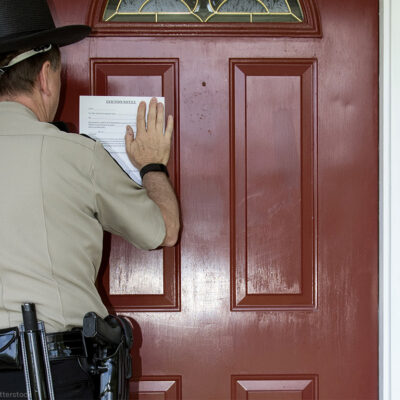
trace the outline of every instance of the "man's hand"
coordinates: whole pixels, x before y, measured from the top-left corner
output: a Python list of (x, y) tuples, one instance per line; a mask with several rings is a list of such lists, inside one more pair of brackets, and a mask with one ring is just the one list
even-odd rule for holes
[(137, 131), (135, 139), (131, 126), (127, 126), (125, 138), (126, 150), (128, 156), (133, 165), (139, 170), (146, 165), (154, 163), (167, 165), (170, 155), (171, 142), (173, 127), (173, 117), (169, 115), (164, 135), (163, 129), (164, 127), (164, 107), (162, 103), (157, 103), (156, 98), (152, 98), (150, 102), (147, 123), (147, 131), (145, 118), (146, 114), (146, 103), (142, 101), (139, 105), (137, 115)]
[[(165, 132), (163, 134), (164, 120), (164, 108), (162, 103), (157, 103), (156, 99), (152, 98), (150, 102), (146, 129), (145, 118), (146, 104), (141, 102), (138, 109), (137, 118), (137, 133), (135, 139), (132, 128), (128, 125), (125, 137), (127, 155), (134, 166), (140, 170), (146, 165), (155, 163), (167, 165), (170, 155), (171, 141), (173, 126), (173, 117), (169, 115)], [(167, 176), (162, 172), (151, 171), (146, 173), (143, 179), (143, 185), (146, 190), (148, 195), (159, 207), (165, 224), (166, 231), (166, 235), (161, 246), (174, 246), (178, 238), (180, 227), (180, 218), (179, 205), (173, 188)]]

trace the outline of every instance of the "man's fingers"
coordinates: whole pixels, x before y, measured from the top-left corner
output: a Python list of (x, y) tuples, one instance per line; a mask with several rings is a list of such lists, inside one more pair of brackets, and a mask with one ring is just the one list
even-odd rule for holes
[(137, 113), (137, 133), (145, 133), (146, 129), (146, 123), (145, 119), (146, 109), (146, 103), (144, 102), (140, 102)]
[(164, 125), (164, 107), (162, 103), (158, 103), (157, 105), (156, 124), (156, 128), (157, 132), (163, 133)]
[(174, 120), (172, 115), (169, 115), (167, 121), (167, 125), (165, 131), (165, 136), (169, 143), (171, 141), (173, 129)]
[(157, 104), (157, 100), (156, 98), (152, 98), (150, 101), (148, 114), (147, 119), (147, 126), (148, 130), (154, 128), (156, 123), (156, 114)]
[(134, 139), (134, 134), (133, 130), (131, 126), (127, 125), (126, 127), (125, 142), (127, 148)]
[(133, 135), (134, 133), (132, 127), (129, 125), (127, 125), (126, 128), (126, 133), (129, 134)]

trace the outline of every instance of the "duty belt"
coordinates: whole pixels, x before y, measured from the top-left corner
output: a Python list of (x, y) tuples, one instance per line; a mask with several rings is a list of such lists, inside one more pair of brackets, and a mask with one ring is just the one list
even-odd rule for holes
[[(59, 360), (71, 357), (87, 357), (87, 350), (86, 345), (81, 328), (74, 328), (73, 330), (64, 332), (50, 333), (46, 334), (46, 338), (49, 360)], [(19, 357), (19, 330), (16, 326), (15, 328), (0, 329), (0, 371), (9, 369), (11, 370), (20, 368)]]
[(129, 380), (132, 375), (132, 369), (130, 351), (133, 341), (132, 328), (128, 320), (122, 317), (109, 316), (104, 319), (92, 312), (86, 314), (83, 321), (83, 328), (75, 328), (70, 331), (51, 333), (45, 333), (43, 321), (37, 321), (35, 307), (33, 303), (24, 303), (23, 308), (24, 323), (19, 327), (0, 329), (0, 371), (7, 371), (24, 369), (28, 399), (37, 400), (54, 400), (54, 393), (52, 383), (51, 370), (49, 361), (60, 360), (72, 357), (80, 358), (81, 367), (87, 370), (94, 378), (98, 387), (100, 400), (127, 400), (129, 396)]
[(71, 357), (87, 357), (87, 351), (81, 328), (72, 330), (64, 332), (50, 333), (46, 334), (46, 339), (49, 358), (51, 360), (56, 360), (65, 359)]

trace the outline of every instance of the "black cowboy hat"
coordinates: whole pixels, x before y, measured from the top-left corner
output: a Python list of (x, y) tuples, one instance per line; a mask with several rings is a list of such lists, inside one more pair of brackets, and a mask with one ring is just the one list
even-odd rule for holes
[(73, 25), (60, 27), (56, 28), (46, 0), (1, 0), (0, 5), (0, 54), (3, 54), (26, 49), (32, 49), (51, 44), (59, 46), (63, 46), (77, 42), (89, 35), (91, 30), (89, 26), (83, 25)]

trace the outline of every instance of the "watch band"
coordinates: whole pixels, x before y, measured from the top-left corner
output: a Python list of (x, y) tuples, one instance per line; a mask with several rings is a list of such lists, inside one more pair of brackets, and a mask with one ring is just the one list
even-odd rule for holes
[(169, 178), (169, 174), (167, 168), (164, 164), (159, 164), (153, 163), (155, 164), (148, 164), (141, 168), (140, 173), (140, 175), (143, 181), (143, 179), (144, 175), (149, 172), (161, 172), (165, 173)]

